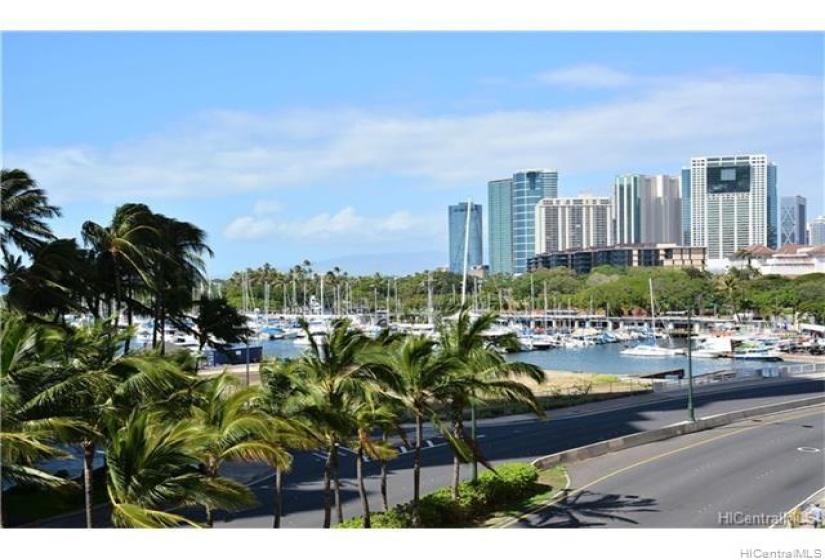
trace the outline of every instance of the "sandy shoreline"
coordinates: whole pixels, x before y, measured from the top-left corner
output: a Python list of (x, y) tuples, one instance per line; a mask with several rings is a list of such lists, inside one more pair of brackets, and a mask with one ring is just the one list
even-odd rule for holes
[[(631, 379), (627, 377), (611, 374), (557, 370), (545, 370), (545, 383), (538, 384), (529, 380), (523, 380), (525, 384), (529, 386), (538, 394), (549, 393), (554, 391), (601, 392), (623, 392), (635, 390), (649, 386), (651, 381), (642, 379)], [(198, 373), (204, 376), (217, 375), (226, 370), (230, 372), (242, 382), (246, 383), (247, 369), (246, 364), (204, 369)], [(259, 364), (249, 364), (249, 385), (260, 385)]]

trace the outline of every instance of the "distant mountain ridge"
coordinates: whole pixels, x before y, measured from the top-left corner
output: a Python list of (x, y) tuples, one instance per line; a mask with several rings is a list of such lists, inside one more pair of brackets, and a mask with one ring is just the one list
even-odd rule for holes
[(420, 252), (362, 254), (348, 255), (312, 262), (312, 268), (317, 271), (329, 270), (336, 266), (350, 274), (360, 276), (378, 273), (382, 275), (404, 275), (447, 266), (448, 257), (446, 252), (438, 251), (422, 251)]

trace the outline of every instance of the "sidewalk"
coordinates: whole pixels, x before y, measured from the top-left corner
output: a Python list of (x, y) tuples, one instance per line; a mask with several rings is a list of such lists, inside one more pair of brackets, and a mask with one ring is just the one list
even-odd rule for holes
[[(791, 528), (813, 528), (813, 521), (810, 516), (810, 509), (814, 504), (819, 504), (819, 507), (825, 510), (825, 487), (807, 498), (788, 512), (788, 518), (792, 524)], [(825, 512), (822, 513), (825, 517)]]

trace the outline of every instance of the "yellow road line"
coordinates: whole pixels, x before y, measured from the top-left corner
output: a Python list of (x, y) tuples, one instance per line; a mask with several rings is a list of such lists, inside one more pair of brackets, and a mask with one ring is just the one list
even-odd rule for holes
[(820, 414), (821, 412), (813, 412), (809, 410), (801, 414), (785, 417), (781, 420), (777, 420), (743, 428), (705, 440), (698, 442), (639, 461), (603, 476), (596, 480), (591, 482), (560, 498), (555, 499), (528, 512), (526, 512), (513, 519), (495, 527), (496, 528), (506, 528), (537, 512), (553, 507), (563, 500), (580, 493), (604, 481), (617, 475), (660, 459), (728, 437), (739, 434), (743, 432), (773, 424)]

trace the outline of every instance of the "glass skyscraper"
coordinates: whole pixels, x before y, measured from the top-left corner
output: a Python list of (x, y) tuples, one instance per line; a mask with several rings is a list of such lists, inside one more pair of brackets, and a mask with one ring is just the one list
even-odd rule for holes
[(775, 164), (769, 163), (766, 155), (740, 155), (715, 157), (695, 157), (691, 159), (690, 178), (691, 246), (707, 246), (709, 260), (729, 258), (741, 249), (753, 245), (764, 245), (771, 248), (777, 248), (778, 221), (777, 169)]
[[(467, 222), (467, 214), (468, 202), (450, 205), (448, 209), (450, 271), (457, 274), (462, 274), (464, 265), (464, 252)], [(482, 206), (478, 204), (471, 204), (469, 217), (468, 262), (469, 267), (482, 265)]]
[(528, 272), (528, 259), (535, 256), (535, 209), (540, 200), (544, 198), (558, 198), (558, 172), (553, 170), (531, 169), (516, 172), (512, 178), (512, 273), (517, 274)]
[(488, 184), (488, 237), (490, 274), (513, 274), (512, 241), (512, 179), (491, 180)]
[(780, 237), (780, 246), (793, 245), (802, 245), (806, 244), (806, 198), (798, 196), (781, 197)]

